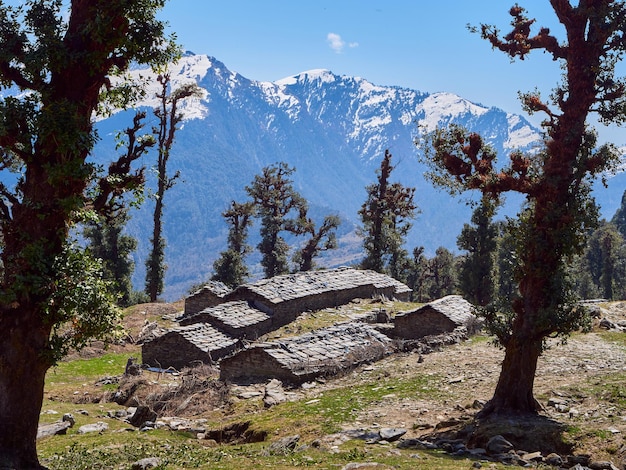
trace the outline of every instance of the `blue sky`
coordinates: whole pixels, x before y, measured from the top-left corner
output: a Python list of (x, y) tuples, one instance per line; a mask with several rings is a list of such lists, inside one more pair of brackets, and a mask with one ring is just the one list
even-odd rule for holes
[[(337, 74), (362, 77), (378, 85), (396, 85), (426, 92), (447, 91), (488, 106), (496, 106), (510, 112), (522, 113), (516, 92), (538, 89), (546, 96), (560, 78), (559, 64), (540, 52), (533, 54), (526, 60), (513, 63), (503, 54), (492, 50), (489, 44), (467, 30), (466, 25), (493, 24), (508, 33), (510, 21), (508, 10), (515, 1), (489, 0), (471, 2), (464, 0), (320, 0), (316, 1), (292, 0), (232, 0), (228, 1), (198, 0), (170, 0), (160, 16), (168, 21), (184, 48), (198, 54), (208, 54), (225, 63), (228, 68), (254, 80), (273, 81), (311, 69), (328, 69)], [(554, 34), (563, 34), (547, 0), (518, 0), (537, 21), (537, 25), (550, 27)], [(620, 145), (626, 144), (626, 129), (601, 130), (601, 140), (611, 140)]]

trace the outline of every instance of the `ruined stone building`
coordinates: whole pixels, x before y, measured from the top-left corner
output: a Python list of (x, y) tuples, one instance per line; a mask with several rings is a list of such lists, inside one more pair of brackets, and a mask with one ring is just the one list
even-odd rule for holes
[(473, 305), (459, 295), (450, 295), (429, 303), (417, 309), (397, 314), (394, 320), (394, 336), (405, 339), (418, 339), (426, 336), (437, 335), (453, 331), (459, 327), (467, 327), (476, 322)]
[(211, 364), (243, 347), (240, 339), (232, 337), (205, 323), (198, 323), (190, 325), (175, 327), (166, 331), (160, 335), (142, 345), (142, 362), (148, 365), (165, 369), (172, 368), (180, 370), (184, 367), (188, 367), (198, 362), (206, 364)]
[(393, 352), (393, 343), (391, 339), (367, 324), (354, 322), (337, 324), (331, 327), (318, 330), (299, 336), (279, 341), (255, 344), (250, 347), (222, 360), (220, 364), (220, 379), (237, 382), (246, 381), (261, 381), (273, 378), (292, 384), (298, 384), (312, 380), (317, 377), (335, 375), (349, 370), (361, 364), (376, 361)]
[(249, 342), (294, 320), (303, 312), (343, 305), (357, 298), (370, 298), (380, 295), (390, 299), (407, 300), (411, 290), (405, 285), (386, 275), (370, 271), (343, 267), (334, 269), (320, 270), (283, 275), (240, 286), (231, 292), (222, 283), (210, 283), (186, 299), (184, 313), (176, 319), (180, 326), (164, 332), (142, 346), (143, 362), (152, 366), (177, 368), (200, 360), (206, 363), (213, 363), (243, 347), (245, 341)]
[[(211, 286), (197, 292), (187, 299), (184, 313), (177, 318), (179, 326), (166, 331), (143, 345), (143, 362), (152, 366), (181, 368), (199, 361), (206, 363), (220, 363), (220, 375), (223, 380), (238, 381), (261, 380), (275, 378), (294, 384), (310, 381), (315, 377), (333, 375), (365, 363), (378, 360), (394, 351), (397, 339), (402, 344), (422, 338), (436, 345), (459, 340), (465, 333), (445, 339), (435, 337), (458, 331), (475, 323), (474, 307), (460, 296), (447, 296), (414, 310), (397, 314), (392, 324), (375, 325), (358, 322), (342, 323), (302, 335), (273, 342), (256, 343), (258, 338), (294, 320), (302, 313), (346, 304), (357, 298), (370, 298), (381, 295), (391, 299), (407, 300), (410, 290), (407, 286), (385, 275), (348, 268), (339, 268), (278, 276), (241, 286), (229, 293)], [(384, 320), (390, 319), (385, 311)]]

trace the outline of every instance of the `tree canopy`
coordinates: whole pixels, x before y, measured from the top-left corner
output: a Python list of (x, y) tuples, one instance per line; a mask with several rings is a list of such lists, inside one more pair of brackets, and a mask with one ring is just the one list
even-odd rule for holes
[[(97, 298), (101, 289), (89, 261), (77, 255), (68, 242), (69, 230), (84, 216), (86, 207), (99, 212), (101, 206), (92, 203), (85, 192), (96, 175), (95, 166), (87, 159), (97, 138), (93, 126), (93, 115), (111, 107), (126, 107), (138, 93), (119, 79), (132, 63), (164, 64), (178, 53), (178, 49), (164, 35), (165, 24), (155, 17), (165, 0), (73, 0), (69, 3), (56, 0), (27, 0), (17, 7), (0, 5), (0, 87), (9, 91), (0, 102), (0, 170), (4, 173), (0, 190), (0, 230), (3, 242), (2, 258), (3, 268), (0, 289), (0, 372), (0, 468), (39, 468), (35, 443), (45, 372), (70, 344), (81, 345), (86, 338), (111, 332), (108, 312), (112, 304)], [(122, 177), (101, 179), (113, 185), (100, 184), (98, 193), (103, 201), (132, 181)]]
[(495, 48), (514, 58), (524, 59), (534, 50), (546, 51), (563, 68), (563, 81), (546, 100), (536, 92), (520, 94), (527, 113), (544, 113), (545, 142), (543, 147), (533, 152), (514, 151), (509, 156), (507, 165), (499, 165), (495, 153), (480, 135), (455, 126), (435, 131), (430, 140), (433, 151), (429, 153), (433, 181), (456, 191), (474, 189), (495, 200), (505, 193), (513, 191), (526, 195), (526, 205), (520, 216), (515, 237), (518, 268), (515, 274), (520, 295), (513, 300), (510, 311), (487, 313), (487, 321), (506, 350), (499, 381), (492, 399), (483, 411), (482, 416), (501, 413), (534, 413), (539, 409), (532, 393), (537, 362), (547, 336), (564, 335), (585, 325), (587, 320), (583, 310), (574, 304), (566, 273), (567, 262), (584, 247), (585, 238), (597, 220), (597, 210), (590, 194), (590, 181), (613, 165), (618, 155), (612, 145), (597, 146), (596, 134), (586, 125), (590, 113), (597, 113), (602, 122), (622, 124), (626, 118), (626, 80), (615, 75), (615, 65), (624, 56), (626, 25), (626, 3), (607, 0), (571, 2), (564, 0), (550, 0), (551, 5), (565, 33), (563, 42), (544, 27), (535, 32), (535, 21), (526, 16), (525, 9), (517, 5), (510, 8), (512, 31), (502, 36), (496, 27), (484, 24), (475, 30)]

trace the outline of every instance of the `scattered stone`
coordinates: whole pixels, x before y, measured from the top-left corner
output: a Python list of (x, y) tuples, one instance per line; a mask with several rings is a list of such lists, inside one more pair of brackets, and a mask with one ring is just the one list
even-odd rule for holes
[(402, 428), (382, 428), (379, 432), (381, 439), (389, 442), (393, 442), (399, 440), (405, 433), (406, 435), (407, 430)]
[(131, 470), (145, 470), (153, 468), (160, 466), (162, 462), (160, 458), (156, 457), (151, 457), (149, 458), (145, 458), (135, 462), (131, 466)]
[(486, 449), (489, 454), (504, 454), (513, 449), (514, 446), (507, 440), (503, 436), (499, 435), (495, 435), (490, 439), (487, 444)]
[(78, 434), (83, 434), (96, 432), (100, 433), (103, 432), (108, 429), (108, 424), (104, 422), (98, 422), (94, 423), (81, 426), (78, 430)]
[(555, 453), (551, 453), (545, 457), (545, 462), (549, 465), (555, 466), (558, 467), (562, 466), (563, 462), (563, 461), (562, 457)]
[(71, 428), (73, 425), (73, 423), (66, 421), (58, 421), (54, 423), (39, 425), (36, 439), (39, 439), (55, 435), (63, 435), (67, 433), (67, 429)]
[(608, 461), (595, 461), (588, 464), (589, 469), (594, 470), (619, 470), (612, 462)]
[(272, 379), (265, 387), (265, 392), (263, 400), (266, 407), (270, 407), (286, 401), (288, 401), (283, 389), (282, 382), (276, 379)]
[(128, 418), (128, 422), (132, 425), (139, 428), (143, 427), (145, 423), (149, 421), (152, 422), (156, 421), (158, 415), (154, 411), (147, 406), (143, 405), (137, 407), (134, 413)]
[(293, 436), (289, 436), (282, 438), (275, 442), (271, 443), (266, 452), (267, 455), (286, 455), (295, 451), (300, 438), (298, 434)]

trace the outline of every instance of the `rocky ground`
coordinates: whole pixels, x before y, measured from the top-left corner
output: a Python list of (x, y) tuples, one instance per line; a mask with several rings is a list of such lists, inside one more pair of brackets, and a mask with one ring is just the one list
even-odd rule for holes
[[(626, 444), (623, 437), (626, 432), (626, 382), (626, 342), (621, 337), (626, 326), (626, 302), (597, 305), (593, 331), (585, 334), (576, 333), (563, 345), (554, 342), (540, 359), (535, 382), (535, 395), (545, 409), (538, 421), (493, 423), (478, 429), (471, 424), (473, 416), (491, 396), (498, 378), (503, 351), (492, 345), (487, 337), (478, 337), (428, 354), (406, 353), (396, 354), (376, 363), (361, 367), (342, 377), (318, 381), (293, 389), (286, 389), (277, 384), (234, 386), (229, 390), (219, 388), (212, 391), (224, 404), (264, 397), (268, 400), (314, 400), (329, 389), (375, 382), (380, 377), (400, 379), (418, 375), (432, 377), (438, 393), (415, 397), (394, 393), (393, 387), (380, 400), (360, 411), (354, 419), (343, 424), (343, 432), (322, 437), (322, 444), (331, 448), (355, 436), (376, 435), (378, 431), (400, 429), (407, 432), (402, 436), (404, 442), (422, 444), (426, 442), (462, 442), (476, 448), (487, 443), (480, 441), (480, 431), (490, 434), (501, 434), (509, 440), (518, 454), (541, 452), (544, 457), (554, 451), (564, 457), (573, 454), (591, 456), (592, 466), (579, 468), (626, 468)], [(162, 318), (181, 310), (181, 305), (156, 304), (140, 306), (124, 319), (129, 335), (127, 344), (114, 347), (124, 352), (149, 319)], [(185, 411), (195, 416), (202, 415), (203, 402), (199, 401)], [(82, 358), (98, 354), (98, 345), (81, 353)], [(208, 406), (215, 412), (216, 398)], [(155, 393), (154, 387), (143, 394)], [(179, 392), (176, 399), (186, 400)], [(614, 333), (607, 336), (608, 329)]]

